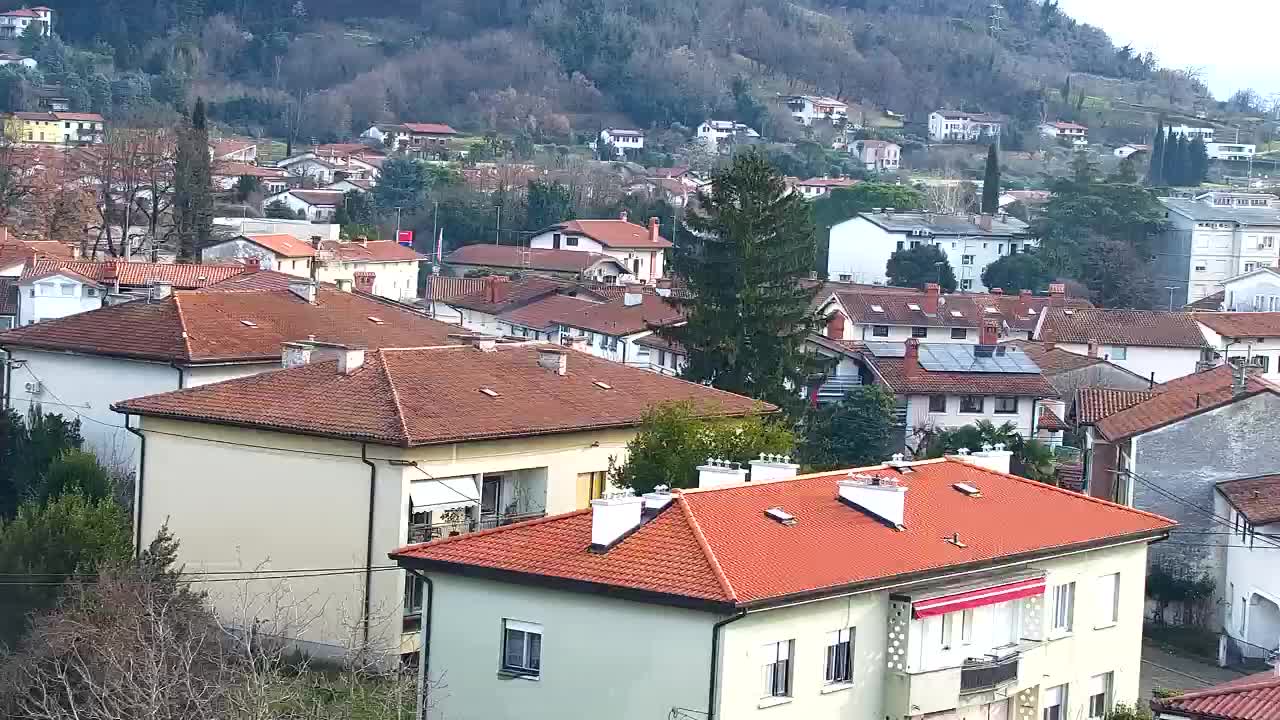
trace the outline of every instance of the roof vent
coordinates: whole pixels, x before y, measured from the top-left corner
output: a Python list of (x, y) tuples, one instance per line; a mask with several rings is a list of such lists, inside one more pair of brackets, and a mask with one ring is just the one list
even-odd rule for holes
[(981, 491), (974, 486), (966, 483), (956, 483), (951, 486), (956, 490), (970, 497), (981, 497)]
[(499, 397), (499, 393), (491, 389), (492, 388), (483, 387), (478, 390), (482, 393), (490, 397), (494, 398)]
[(871, 310), (878, 313), (882, 313), (885, 311), (881, 305), (871, 305)]
[(383, 320), (375, 316), (367, 316), (369, 321), (375, 324), (380, 325), (384, 324)]
[(601, 381), (593, 381), (593, 384), (598, 387), (605, 390), (609, 390), (613, 389), (611, 385)]
[(797, 523), (795, 516), (789, 513), (780, 507), (771, 507), (765, 511), (765, 515), (785, 526), (791, 526)]
[(896, 478), (862, 474), (851, 471), (846, 479), (838, 481), (838, 496), (841, 501), (866, 513), (899, 530), (904, 529), (905, 501), (906, 487), (901, 485)]
[(963, 313), (959, 311), (955, 310), (951, 310), (951, 316), (959, 318), (963, 317)]
[(916, 311), (920, 311), (922, 307), (918, 304), (914, 303), (909, 303), (907, 306), (909, 310)]
[(953, 535), (948, 537), (943, 538), (944, 542), (955, 546), (962, 549), (968, 546), (960, 540), (958, 533), (953, 533)]
[(250, 320), (246, 320), (242, 319), (240, 322), (246, 327), (255, 328), (257, 327), (257, 323)]

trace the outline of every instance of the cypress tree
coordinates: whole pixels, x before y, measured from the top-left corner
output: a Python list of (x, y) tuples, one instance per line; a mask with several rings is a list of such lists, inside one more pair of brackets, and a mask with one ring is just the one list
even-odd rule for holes
[(1182, 141), (1182, 135), (1176, 135), (1171, 133), (1166, 142), (1164, 155), (1163, 170), (1164, 184), (1172, 186), (1178, 186), (1182, 184), (1180, 175), (1181, 169), (1180, 165), (1182, 153), (1179, 147)]
[(208, 131), (204, 103), (201, 97), (196, 102), (189, 119), (181, 127), (178, 133), (178, 144), (174, 171), (173, 212), (179, 261), (198, 262), (200, 250), (212, 242), (213, 199), (212, 194), (211, 162), (208, 144)]
[(1163, 168), (1165, 145), (1165, 133), (1162, 120), (1158, 122), (1156, 132), (1151, 147), (1147, 180), (1149, 186), (1159, 186), (1164, 183)]
[(994, 215), (999, 210), (1000, 182), (1000, 172), (998, 154), (996, 147), (993, 143), (989, 148), (986, 165), (981, 206), (981, 213)]
[(1202, 137), (1198, 136), (1190, 145), (1190, 160), (1191, 176), (1188, 184), (1199, 187), (1206, 180), (1209, 162), (1206, 145)]

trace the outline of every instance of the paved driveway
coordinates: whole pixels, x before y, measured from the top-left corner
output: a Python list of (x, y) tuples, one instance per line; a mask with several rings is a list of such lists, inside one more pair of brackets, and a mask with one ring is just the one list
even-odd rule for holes
[(1142, 653), (1142, 665), (1140, 675), (1140, 703), (1145, 706), (1154, 688), (1186, 690), (1199, 689), (1241, 677), (1244, 673), (1229, 669), (1217, 667), (1216, 664), (1171, 653), (1151, 644), (1144, 642)]

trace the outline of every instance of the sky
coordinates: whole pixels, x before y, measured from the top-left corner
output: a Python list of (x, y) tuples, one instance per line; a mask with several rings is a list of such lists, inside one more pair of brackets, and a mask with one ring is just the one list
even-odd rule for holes
[(1203, 79), (1218, 100), (1224, 100), (1240, 88), (1252, 88), (1265, 97), (1280, 92), (1280, 72), (1267, 37), (1272, 29), (1280, 25), (1280, 3), (1276, 0), (1215, 0), (1208, 4), (1183, 0), (1059, 0), (1059, 8), (1074, 19), (1103, 28), (1119, 47), (1129, 43), (1140, 52), (1153, 51), (1162, 67), (1181, 68), (1196, 66), (1204, 69)]

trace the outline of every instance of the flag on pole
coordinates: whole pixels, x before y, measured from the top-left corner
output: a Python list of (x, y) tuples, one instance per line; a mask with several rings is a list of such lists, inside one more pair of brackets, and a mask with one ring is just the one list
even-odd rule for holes
[(443, 228), (440, 228), (437, 240), (436, 253), (436, 263), (442, 263), (443, 257)]

